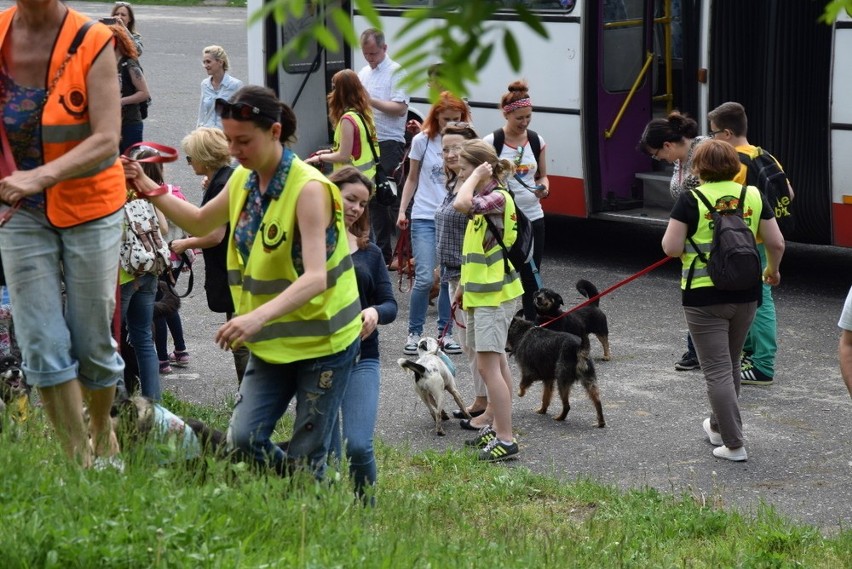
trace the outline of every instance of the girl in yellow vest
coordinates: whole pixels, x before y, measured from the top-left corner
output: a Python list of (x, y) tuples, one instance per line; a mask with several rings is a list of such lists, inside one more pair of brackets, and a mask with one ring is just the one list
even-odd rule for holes
[[(172, 221), (193, 235), (205, 235), (230, 221), (227, 258), (228, 278), (237, 315), (219, 329), (214, 340), (223, 350), (247, 345), (251, 353), (227, 433), (229, 447), (284, 475), (296, 467), (307, 467), (320, 479), (324, 474), (332, 429), (360, 345), (361, 305), (345, 227), (342, 202), (338, 189), (318, 171), (302, 162), (284, 143), (292, 141), (297, 123), (292, 110), (278, 100), (271, 89), (249, 85), (239, 90), (230, 102), (220, 99), (215, 103), (233, 156), (240, 164), (220, 193), (201, 208), (167, 194), (144, 174), (139, 164), (125, 161), (125, 172), (138, 189), (149, 197)], [(270, 436), (294, 396), (297, 402), (293, 436), (286, 451), (271, 443)]]
[(509, 325), (515, 312), (516, 300), (523, 292), (518, 270), (509, 263), (510, 272), (506, 272), (502, 249), (484, 219), (487, 214), (501, 232), (505, 247), (511, 247), (518, 235), (514, 201), (505, 188), (506, 177), (514, 172), (511, 161), (498, 158), (492, 146), (480, 140), (471, 140), (463, 143), (459, 156), (459, 175), (466, 179), (457, 192), (453, 207), (470, 217), (464, 236), (460, 284), (453, 299), (467, 312), (466, 342), (476, 353), (476, 364), (488, 390), (488, 405), (484, 414), (471, 420), (472, 424), (482, 426), (478, 437), (467, 442), (468, 446), (484, 447), (479, 456), (480, 460), (495, 461), (517, 456), (519, 450), (512, 433), (512, 378), (505, 351)]
[(332, 163), (334, 171), (346, 165), (353, 165), (370, 180), (374, 180), (376, 165), (370, 145), (373, 145), (378, 157), (379, 152), (369, 94), (365, 89), (354, 71), (347, 69), (337, 72), (332, 78), (332, 91), (328, 94), (329, 120), (335, 127), (332, 149), (318, 150), (304, 162), (320, 167), (324, 163)]
[(780, 282), (779, 266), (784, 250), (784, 241), (772, 209), (757, 188), (751, 186), (742, 194), (743, 186), (732, 181), (740, 169), (739, 157), (733, 146), (723, 141), (709, 140), (696, 147), (692, 161), (693, 171), (700, 177), (701, 185), (697, 188), (680, 194), (673, 209), (662, 243), (664, 254), (682, 259), (682, 301), (686, 321), (704, 374), (711, 406), (711, 416), (703, 421), (703, 431), (713, 446), (713, 456), (734, 461), (747, 461), (738, 402), (741, 381), (740, 355), (762, 291), (761, 280), (756, 280), (753, 287), (743, 290), (723, 290), (716, 288), (698, 252), (708, 253), (713, 240), (712, 217), (706, 206), (698, 199), (696, 192), (700, 192), (716, 210), (736, 208), (744, 194), (743, 219), (757, 238), (762, 239), (766, 245), (767, 265), (763, 272), (763, 282), (773, 286)]

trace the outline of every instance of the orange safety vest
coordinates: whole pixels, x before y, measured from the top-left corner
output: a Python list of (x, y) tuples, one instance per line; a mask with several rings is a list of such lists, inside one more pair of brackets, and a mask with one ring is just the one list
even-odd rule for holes
[[(76, 53), (71, 56), (43, 110), (41, 127), (43, 162), (48, 163), (66, 154), (91, 135), (86, 84), (88, 73), (93, 63), (104, 49), (111, 48), (113, 37), (111, 30), (97, 22), (89, 29)], [(123, 171), (116, 149), (115, 153), (89, 170), (45, 189), (46, 216), (49, 222), (58, 228), (67, 228), (105, 217), (119, 210), (126, 201), (126, 186)], [(53, 81), (68, 52), (70, 46), (78, 31), (89, 19), (69, 7), (53, 47), (47, 77), (48, 85)], [(0, 14), (0, 49), (5, 40), (17, 8), (11, 7)]]

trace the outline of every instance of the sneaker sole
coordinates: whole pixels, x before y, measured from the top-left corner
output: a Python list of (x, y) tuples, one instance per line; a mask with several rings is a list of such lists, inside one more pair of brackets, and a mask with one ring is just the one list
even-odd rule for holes
[(416, 349), (413, 350), (403, 349), (403, 354), (406, 355), (412, 356), (414, 355), (418, 355), (418, 353)]
[(685, 371), (700, 370), (700, 365), (690, 366), (675, 364), (674, 368), (678, 371)]
[(463, 351), (461, 348), (455, 349), (446, 349), (446, 347), (443, 351), (448, 354), (453, 355), (463, 354)]
[(741, 380), (741, 384), (746, 385), (751, 385), (766, 386), (774, 384), (774, 380)]
[(479, 457), (479, 460), (483, 462), (500, 462), (505, 460), (516, 459), (520, 454), (519, 449), (518, 451), (498, 457), (494, 457), (490, 455), (487, 457)]

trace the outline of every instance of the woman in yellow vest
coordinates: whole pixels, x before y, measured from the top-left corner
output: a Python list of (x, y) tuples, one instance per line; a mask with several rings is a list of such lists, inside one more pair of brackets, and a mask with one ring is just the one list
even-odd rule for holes
[[(11, 299), (13, 316), (28, 384), (36, 385), (48, 416), (67, 455), (85, 466), (111, 458), (119, 449), (108, 417), (117, 383), (124, 367), (110, 335), (114, 311), (125, 187), (118, 155), (120, 101), (111, 31), (56, 0), (36, 2), (20, 0), (0, 14), (0, 52), (3, 62), (0, 77), (4, 90), (2, 117), (12, 151), (4, 157), (15, 162), (13, 173), (0, 180), (0, 212), (7, 220), (0, 232), (0, 242)], [(88, 433), (83, 419), (82, 400), (86, 398), (90, 419)], [(22, 205), (12, 216), (7, 204)]]
[[(292, 140), (297, 128), (293, 110), (277, 100), (272, 89), (246, 85), (229, 102), (218, 98), (216, 105), (233, 157), (240, 163), (222, 192), (201, 208), (167, 194), (144, 174), (139, 164), (125, 161), (125, 173), (142, 193), (148, 195), (169, 219), (193, 235), (204, 235), (230, 222), (227, 258), (228, 276), (237, 315), (218, 330), (214, 341), (225, 350), (247, 345), (251, 353), (228, 429), (228, 446), (283, 474), (299, 467), (307, 467), (320, 479), (324, 473), (332, 429), (360, 345), (361, 305), (346, 232), (341, 197), (336, 187), (314, 168), (307, 165), (283, 144)], [(270, 436), (294, 396), (298, 402), (292, 439), (286, 452), (270, 442)]]
[(454, 296), (454, 303), (459, 303), (467, 316), (466, 341), (476, 353), (476, 363), (488, 391), (488, 405), (484, 414), (471, 420), (482, 427), (478, 436), (465, 444), (483, 448), (479, 455), (480, 460), (495, 461), (517, 456), (519, 450), (512, 433), (512, 377), (505, 351), (509, 325), (515, 313), (516, 300), (523, 292), (519, 272), (508, 262), (510, 270), (507, 274), (502, 249), (485, 221), (487, 214), (501, 233), (505, 247), (511, 247), (518, 235), (514, 200), (506, 190), (505, 181), (514, 168), (510, 161), (498, 158), (492, 146), (480, 140), (471, 140), (463, 143), (459, 156), (459, 175), (466, 179), (455, 196), (454, 208), (470, 217), (463, 240), (460, 285)]
[(711, 416), (703, 421), (703, 430), (714, 448), (713, 456), (734, 461), (747, 461), (738, 402), (741, 381), (740, 360), (743, 345), (762, 293), (760, 280), (756, 279), (752, 287), (741, 290), (722, 290), (716, 287), (701, 257), (706, 259), (713, 241), (712, 215), (700, 199), (698, 192), (718, 211), (736, 208), (744, 194), (743, 218), (755, 236), (762, 239), (766, 246), (767, 264), (763, 272), (763, 282), (774, 286), (780, 282), (779, 266), (784, 250), (784, 240), (765, 197), (756, 188), (749, 186), (743, 195), (743, 186), (732, 181), (740, 169), (740, 162), (735, 148), (724, 141), (708, 140), (697, 147), (692, 158), (693, 172), (702, 180), (699, 188), (679, 194), (661, 244), (666, 255), (682, 259), (682, 301), (686, 321), (704, 374), (711, 406)]
[(363, 86), (356, 73), (348, 68), (337, 72), (332, 78), (332, 91), (328, 94), (329, 120), (335, 127), (332, 149), (318, 150), (304, 162), (318, 166), (324, 163), (331, 163), (336, 170), (346, 165), (353, 165), (370, 180), (374, 180), (376, 168), (372, 146), (378, 158), (379, 152), (369, 94)]

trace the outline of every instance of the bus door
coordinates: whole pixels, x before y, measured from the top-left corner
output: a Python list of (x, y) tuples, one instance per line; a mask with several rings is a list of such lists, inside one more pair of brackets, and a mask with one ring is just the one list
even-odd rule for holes
[(834, 27), (831, 104), (830, 115), (831, 137), (830, 144), (832, 159), (832, 209), (833, 243), (839, 246), (852, 247), (852, 162), (848, 159), (852, 154), (852, 105), (848, 104), (849, 93), (852, 93), (852, 15), (842, 11)]
[(587, 2), (585, 17), (586, 40), (584, 48), (587, 55), (584, 86), (584, 120), (586, 152), (586, 181), (590, 199), (590, 211), (608, 218), (628, 217), (632, 219), (648, 217), (648, 212), (643, 210), (641, 183), (636, 179), (636, 173), (651, 170), (650, 159), (636, 149), (644, 128), (652, 115), (654, 49), (651, 44), (652, 26), (648, 24), (655, 3), (651, 0), (604, 0), (600, 2)]
[[(309, 3), (302, 18), (289, 20), (282, 26), (276, 24), (271, 17), (248, 32), (250, 38), (262, 36), (263, 42), (249, 41), (249, 69), (261, 74), (258, 78), (250, 75), (249, 83), (266, 85), (276, 91), (279, 98), (293, 109), (297, 118), (297, 141), (292, 147), (298, 156), (306, 157), (319, 148), (329, 146), (333, 134), (329, 125), (326, 97), (331, 85), (331, 78), (337, 71), (349, 67), (349, 49), (342, 49), (337, 53), (330, 53), (313, 41), (305, 54), (292, 53), (282, 58), (272, 71), (267, 66), (279, 49), (301, 30), (313, 24), (316, 20), (325, 18), (325, 6), (321, 3)], [(345, 42), (334, 26), (325, 26), (328, 33), (336, 34), (339, 44), (345, 47)], [(249, 0), (248, 5), (250, 14), (264, 2), (260, 0)], [(262, 45), (262, 52), (251, 48)], [(327, 128), (318, 128), (318, 125), (327, 125)]]

